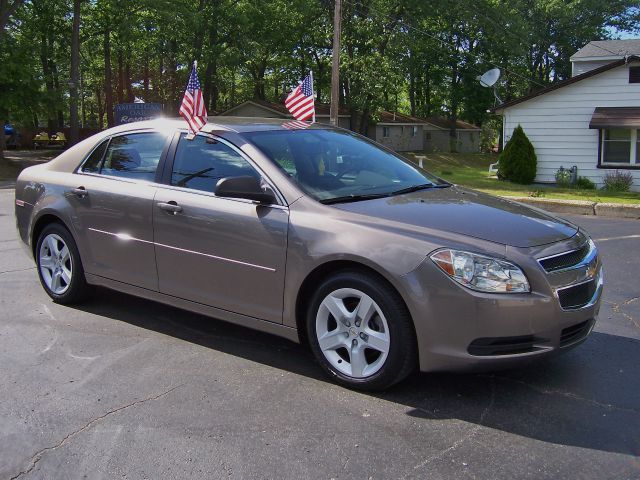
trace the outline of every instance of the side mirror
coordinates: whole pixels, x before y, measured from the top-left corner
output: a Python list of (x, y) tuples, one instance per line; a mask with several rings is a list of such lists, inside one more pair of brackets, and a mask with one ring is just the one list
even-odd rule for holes
[(229, 177), (220, 179), (217, 183), (214, 192), (216, 196), (232, 198), (239, 198), (252, 200), (264, 204), (271, 204), (276, 202), (275, 195), (270, 191), (266, 191), (261, 187), (259, 179), (251, 176), (240, 176), (236, 177)]

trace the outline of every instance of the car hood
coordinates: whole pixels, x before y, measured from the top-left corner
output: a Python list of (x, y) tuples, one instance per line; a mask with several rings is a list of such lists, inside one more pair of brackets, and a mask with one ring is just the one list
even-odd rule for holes
[(505, 199), (458, 187), (453, 186), (446, 188), (433, 188), (407, 194), (378, 199), (333, 205), (342, 210), (417, 226), (440, 230), (516, 247), (532, 247), (568, 239), (577, 233), (577, 227), (563, 220), (540, 211)]

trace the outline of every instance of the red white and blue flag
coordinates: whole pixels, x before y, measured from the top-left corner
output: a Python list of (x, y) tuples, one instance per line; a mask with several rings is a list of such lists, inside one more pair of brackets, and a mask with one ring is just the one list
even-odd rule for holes
[(207, 113), (201, 88), (196, 69), (198, 64), (194, 62), (187, 86), (180, 108), (179, 113), (187, 122), (191, 131), (194, 135), (198, 133), (207, 122)]
[(315, 121), (314, 93), (313, 90), (313, 78), (311, 73), (302, 80), (302, 81), (288, 96), (285, 101), (285, 105), (286, 107), (297, 121)]

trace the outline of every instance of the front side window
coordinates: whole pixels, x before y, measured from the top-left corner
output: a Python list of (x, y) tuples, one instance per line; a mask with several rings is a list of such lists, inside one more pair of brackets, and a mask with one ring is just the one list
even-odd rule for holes
[(158, 132), (144, 132), (124, 135), (113, 137), (109, 143), (98, 173), (104, 175), (149, 181), (153, 181), (164, 147), (166, 136)]
[(638, 141), (637, 130), (619, 129), (607, 129), (602, 131), (602, 163), (607, 164), (628, 165), (638, 163), (638, 151), (637, 147)]
[(198, 135), (192, 140), (187, 140), (184, 133), (180, 138), (177, 148), (171, 176), (171, 185), (213, 193), (216, 185), (219, 180), (226, 177), (249, 176), (260, 178), (259, 174), (246, 159), (229, 146), (212, 138), (202, 135)]
[(328, 203), (345, 198), (350, 201), (369, 196), (385, 196), (397, 194), (409, 188), (425, 188), (449, 185), (415, 167), (408, 161), (354, 134), (348, 132), (318, 129), (288, 131), (284, 130), (251, 132), (242, 134), (292, 178), (299, 187), (313, 198)]

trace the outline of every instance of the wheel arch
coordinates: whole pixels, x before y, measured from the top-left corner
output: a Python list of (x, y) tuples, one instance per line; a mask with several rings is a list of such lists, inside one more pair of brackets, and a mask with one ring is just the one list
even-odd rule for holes
[(415, 324), (409, 308), (405, 299), (396, 286), (384, 275), (372, 267), (354, 260), (331, 260), (315, 267), (304, 279), (298, 291), (295, 304), (295, 316), (296, 326), (300, 343), (307, 344), (306, 320), (306, 311), (308, 307), (308, 302), (312, 296), (314, 286), (323, 281), (331, 276), (344, 271), (353, 271), (374, 276), (389, 287), (402, 301), (410, 316), (415, 336)]
[(56, 223), (62, 226), (67, 229), (72, 236), (71, 230), (69, 227), (59, 216), (49, 212), (42, 214), (35, 220), (30, 237), (31, 243), (31, 250), (34, 260), (36, 257), (36, 251), (38, 239), (41, 233), (47, 226), (51, 224)]

